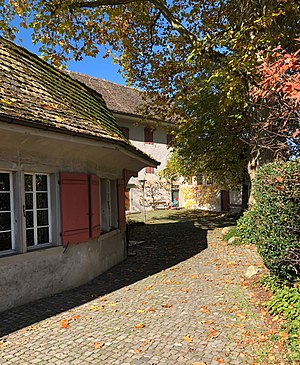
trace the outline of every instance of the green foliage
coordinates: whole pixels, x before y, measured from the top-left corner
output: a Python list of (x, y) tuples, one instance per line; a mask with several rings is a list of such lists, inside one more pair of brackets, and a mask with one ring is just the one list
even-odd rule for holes
[(292, 356), (293, 360), (300, 360), (300, 335), (299, 337), (300, 329), (300, 291), (299, 282), (294, 284), (293, 286), (286, 284), (281, 284), (276, 281), (276, 278), (268, 276), (264, 276), (262, 280), (262, 284), (271, 290), (273, 294), (271, 299), (266, 303), (270, 313), (273, 315), (278, 315), (284, 317), (286, 321), (284, 327), (288, 334), (288, 343), (290, 348), (292, 352)]
[(293, 281), (299, 279), (300, 267), (300, 160), (297, 159), (292, 161), (267, 164), (258, 171), (254, 184), (253, 189), (255, 204), (238, 222), (237, 228), (240, 233), (242, 240), (257, 245), (258, 250), (270, 272), (282, 280)]
[[(33, 42), (41, 44), (40, 50), (44, 58), (56, 65), (65, 64), (69, 59), (81, 60), (84, 55), (95, 56), (100, 52), (104, 58), (112, 54), (115, 62), (119, 63), (128, 82), (133, 83), (155, 95), (160, 94), (162, 98), (156, 98), (158, 104), (154, 116), (174, 121), (174, 115), (183, 117), (185, 121), (181, 123), (176, 146), (181, 167), (190, 174), (198, 174), (204, 171), (215, 177), (218, 182), (234, 186), (242, 182), (246, 176), (246, 166), (249, 159), (249, 142), (256, 146), (266, 146), (266, 140), (257, 141), (252, 128), (254, 124), (269, 125), (273, 136), (272, 122), (266, 124), (263, 116), (265, 104), (256, 116), (251, 91), (261, 76), (258, 70), (259, 54), (270, 55), (272, 49), (280, 44), (289, 52), (295, 51), (298, 45), (295, 40), (299, 35), (300, 6), (297, 1), (275, 0), (268, 1), (231, 0), (225, 1), (197, 0), (129, 0), (118, 2), (114, 0), (100, 1), (51, 0), (0, 0), (0, 34), (13, 37), (16, 30), (15, 24), (19, 21), (21, 27), (32, 29)], [(286, 129), (289, 113), (283, 116), (280, 132)], [(276, 135), (276, 145), (291, 146)], [(165, 98), (170, 98), (172, 102), (166, 107)]]
[(238, 231), (236, 226), (231, 228), (229, 232), (224, 235), (223, 240), (227, 242), (228, 242), (230, 238), (235, 237), (239, 237), (239, 231)]

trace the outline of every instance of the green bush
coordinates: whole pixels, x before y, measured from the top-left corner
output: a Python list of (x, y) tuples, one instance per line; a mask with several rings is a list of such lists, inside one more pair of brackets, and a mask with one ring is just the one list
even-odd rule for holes
[(255, 205), (242, 216), (238, 221), (237, 228), (240, 233), (241, 239), (245, 242), (256, 244), (266, 266), (272, 274), (277, 276), (280, 280), (293, 282), (299, 278), (300, 268), (300, 160), (298, 159), (292, 161), (267, 164), (258, 170), (253, 186), (253, 192), (255, 200)]
[(289, 347), (291, 351), (291, 355), (294, 360), (300, 361), (300, 335), (299, 337), (300, 329), (300, 287), (298, 282), (291, 286), (283, 284), (279, 284), (274, 278), (268, 276), (262, 277), (262, 284), (271, 290), (273, 294), (270, 300), (266, 304), (271, 314), (276, 315), (283, 316), (286, 320), (282, 329), (288, 332), (288, 341)]

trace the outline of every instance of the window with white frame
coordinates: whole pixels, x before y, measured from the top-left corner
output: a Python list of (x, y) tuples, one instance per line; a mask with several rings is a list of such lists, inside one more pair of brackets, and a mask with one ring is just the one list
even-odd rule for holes
[(26, 242), (27, 246), (35, 246), (50, 243), (51, 239), (50, 218), (51, 218), (50, 205), (49, 179), (49, 175), (45, 174), (26, 174), (24, 176), (25, 206), (26, 230)]
[(7, 172), (0, 172), (0, 253), (5, 251), (15, 249), (14, 236), (13, 213), (13, 199), (12, 178), (12, 174)]
[(117, 189), (117, 184), (116, 180), (101, 179), (101, 232), (107, 232), (117, 228), (118, 226), (118, 212)]

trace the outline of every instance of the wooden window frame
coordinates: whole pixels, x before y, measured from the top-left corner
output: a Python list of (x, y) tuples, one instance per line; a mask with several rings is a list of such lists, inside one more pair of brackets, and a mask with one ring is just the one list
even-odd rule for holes
[[(32, 227), (34, 235), (33, 238), (33, 245), (28, 245), (27, 238), (26, 241), (27, 250), (36, 247), (41, 247), (45, 245), (49, 245), (52, 244), (52, 222), (51, 199), (51, 193), (50, 178), (49, 174), (41, 173), (30, 173), (24, 172), (24, 198), (26, 193), (32, 193), (32, 209), (26, 209), (25, 204), (23, 211), (25, 218), (28, 213), (32, 210), (33, 218), (33, 227)], [(47, 183), (47, 190), (41, 191), (37, 190), (36, 186), (36, 182), (37, 176), (45, 176)], [(37, 193), (47, 193), (47, 207), (41, 208), (37, 208)], [(48, 228), (48, 242), (38, 243), (38, 228)], [(47, 211), (48, 217), (48, 225), (38, 226), (38, 211)], [(26, 176), (32, 176), (32, 191), (25, 191), (25, 180)], [(27, 222), (25, 220), (25, 233), (29, 229), (26, 225)]]
[(9, 211), (0, 211), (3, 213), (10, 213), (10, 230), (1, 231), (1, 233), (10, 232), (11, 236), (11, 245), (10, 249), (2, 250), (0, 250), (0, 254), (3, 254), (11, 252), (15, 250), (15, 235), (14, 214), (14, 200), (13, 179), (13, 175), (11, 171), (0, 171), (1, 174), (7, 174), (9, 177), (9, 191), (0, 191), (3, 193), (9, 193), (10, 209)]
[(174, 144), (175, 139), (175, 135), (171, 133), (168, 133), (166, 137), (167, 139), (167, 145), (168, 147), (172, 147)]
[(154, 167), (151, 167), (147, 166), (146, 169), (146, 173), (149, 174), (154, 174)]
[(154, 142), (154, 132), (153, 128), (149, 127), (145, 127), (144, 130), (144, 142), (147, 144), (153, 144)]

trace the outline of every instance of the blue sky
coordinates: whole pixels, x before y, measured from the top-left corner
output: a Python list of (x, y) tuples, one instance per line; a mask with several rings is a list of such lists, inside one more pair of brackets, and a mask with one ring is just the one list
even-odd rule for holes
[[(70, 71), (77, 72), (115, 82), (116, 83), (126, 85), (125, 81), (122, 77), (118, 72), (119, 68), (117, 64), (113, 64), (111, 57), (104, 59), (99, 55), (99, 56), (95, 58), (89, 57), (84, 57), (83, 60), (78, 62), (74, 61), (70, 61), (68, 64), (68, 68)], [(40, 55), (38, 50), (39, 46), (32, 43), (31, 38), (31, 32), (22, 28), (15, 39), (15, 43), (38, 55)], [(23, 40), (20, 43), (20, 37)], [(103, 54), (105, 53), (103, 50)]]

